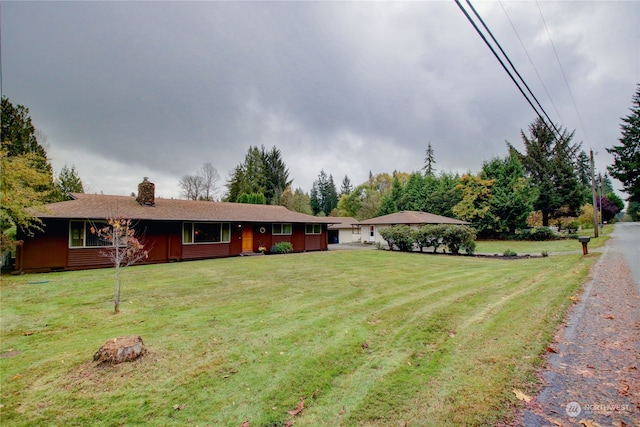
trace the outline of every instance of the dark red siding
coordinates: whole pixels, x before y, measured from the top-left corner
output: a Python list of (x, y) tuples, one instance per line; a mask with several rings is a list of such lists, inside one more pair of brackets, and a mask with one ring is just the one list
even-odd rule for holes
[[(253, 251), (257, 253), (259, 245), (268, 249), (278, 242), (291, 242), (295, 252), (323, 250), (327, 250), (327, 234), (326, 225), (322, 225), (322, 233), (318, 235), (305, 235), (305, 224), (292, 224), (292, 235), (272, 235), (272, 223), (231, 223), (230, 243), (194, 244), (182, 244), (182, 221), (145, 221), (137, 224), (136, 229), (146, 248), (149, 252), (149, 257), (144, 263), (158, 263), (174, 261), (225, 257), (239, 255), (242, 251), (242, 228), (251, 227), (253, 231)], [(101, 254), (101, 248), (69, 248), (69, 220), (45, 220), (45, 231), (36, 233), (30, 237), (20, 233), (17, 237), (25, 242), (17, 249), (16, 271), (45, 271), (59, 269), (80, 269), (110, 266), (110, 261)]]

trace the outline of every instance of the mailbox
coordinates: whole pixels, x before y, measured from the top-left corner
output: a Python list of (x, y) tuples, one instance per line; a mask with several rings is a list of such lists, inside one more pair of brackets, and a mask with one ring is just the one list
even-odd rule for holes
[(587, 245), (590, 240), (590, 237), (588, 236), (580, 236), (579, 238), (578, 236), (578, 240), (582, 245), (583, 251), (583, 255), (587, 255), (588, 254), (588, 250)]

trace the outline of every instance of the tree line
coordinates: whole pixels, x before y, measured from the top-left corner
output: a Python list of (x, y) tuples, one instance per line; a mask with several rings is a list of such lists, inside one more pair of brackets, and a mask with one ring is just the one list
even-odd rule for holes
[[(512, 232), (527, 225), (536, 212), (540, 213), (538, 220), (542, 225), (579, 215), (592, 201), (589, 157), (573, 139), (575, 133), (549, 125), (539, 117), (528, 126), (528, 133), (520, 131), (525, 150), (521, 152), (508, 142), (506, 155), (483, 161), (480, 172), (461, 175), (443, 171), (436, 173), (434, 148), (429, 143), (425, 152), (424, 167), (418, 172), (369, 173), (369, 179), (355, 187), (345, 174), (338, 189), (332, 174), (321, 169), (308, 194), (301, 188), (292, 188), (293, 179), (279, 149), (251, 146), (242, 161), (231, 172), (222, 189), (219, 172), (211, 163), (206, 163), (194, 175), (184, 175), (179, 182), (184, 198), (207, 201), (220, 200), (234, 202), (282, 205), (291, 210), (314, 215), (335, 216), (350, 216), (360, 220), (403, 210), (423, 211), (470, 221), (481, 235), (492, 235)], [(66, 200), (68, 193), (84, 192), (84, 186), (74, 166), (64, 166), (58, 176), (54, 175), (44, 147), (44, 136), (34, 127), (26, 107), (12, 104), (6, 97), (2, 97), (1, 148), (2, 173), (0, 214), (3, 250), (15, 245), (14, 232), (18, 226), (28, 232), (40, 228), (40, 223), (29, 208), (37, 208), (47, 203)], [(606, 149), (614, 158), (614, 163), (606, 168), (610, 175), (619, 180), (628, 196), (627, 212), (635, 221), (640, 219), (640, 83), (633, 97), (629, 115), (622, 118), (620, 144)], [(610, 221), (624, 206), (624, 202), (616, 196), (608, 175), (599, 173), (596, 209), (602, 212), (602, 219)]]

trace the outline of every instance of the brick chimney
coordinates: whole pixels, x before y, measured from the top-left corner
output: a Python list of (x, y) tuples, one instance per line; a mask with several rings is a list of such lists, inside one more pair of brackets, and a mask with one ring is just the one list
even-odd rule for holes
[(138, 195), (136, 199), (139, 204), (143, 206), (155, 206), (155, 184), (149, 181), (149, 177), (144, 177), (142, 182), (138, 185)]

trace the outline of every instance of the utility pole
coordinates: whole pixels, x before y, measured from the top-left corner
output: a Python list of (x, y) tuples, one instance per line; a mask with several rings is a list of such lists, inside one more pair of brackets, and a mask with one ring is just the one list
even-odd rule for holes
[(593, 150), (590, 150), (590, 166), (591, 172), (592, 192), (593, 204), (594, 226), (594, 238), (598, 238), (598, 227), (599, 229), (597, 217), (598, 215), (598, 211), (596, 207), (596, 198), (597, 200), (596, 191), (596, 185), (595, 178), (594, 163)]

